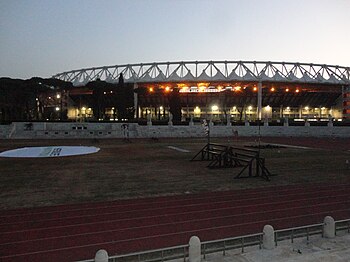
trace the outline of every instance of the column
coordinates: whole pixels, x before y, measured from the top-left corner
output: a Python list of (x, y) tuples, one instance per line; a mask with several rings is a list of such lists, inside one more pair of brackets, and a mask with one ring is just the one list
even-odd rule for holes
[(343, 98), (343, 119), (348, 120), (350, 120), (350, 86), (347, 86), (342, 88)]
[[(134, 107), (135, 111), (134, 114), (134, 118), (137, 118), (135, 119), (139, 118), (139, 114), (138, 111), (139, 113), (138, 102), (138, 93), (134, 92)], [(134, 91), (138, 88), (138, 84), (136, 83), (134, 83), (133, 89)]]
[(189, 241), (189, 262), (200, 262), (201, 260), (201, 244), (200, 239), (196, 236), (192, 236)]
[(261, 120), (262, 114), (262, 82), (258, 82), (258, 89), (257, 106), (257, 119), (260, 120)]
[(275, 245), (275, 239), (274, 228), (270, 225), (265, 225), (263, 229), (263, 248), (269, 250), (274, 249)]
[(326, 216), (324, 219), (323, 234), (324, 237), (327, 238), (334, 238), (335, 236), (335, 223), (334, 219), (330, 216)]

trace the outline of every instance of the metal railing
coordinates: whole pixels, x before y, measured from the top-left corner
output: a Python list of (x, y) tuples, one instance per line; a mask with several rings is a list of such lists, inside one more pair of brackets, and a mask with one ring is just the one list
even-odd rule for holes
[[(184, 262), (185, 262), (188, 255), (189, 244), (182, 245), (159, 249), (137, 252), (121, 255), (110, 256), (108, 262), (148, 262), (165, 261), (182, 258)], [(234, 249), (240, 249), (243, 254), (246, 247), (253, 246), (259, 246), (259, 249), (262, 249), (263, 233), (256, 233), (258, 234), (253, 234), (229, 238), (201, 242), (201, 252), (205, 260), (207, 254), (221, 252), (225, 257), (226, 251)], [(323, 229), (324, 223), (315, 224), (284, 229), (275, 230), (275, 246), (278, 246), (278, 242), (290, 239), (292, 244), (295, 238), (307, 237), (306, 238), (308, 242), (312, 235), (323, 235)], [(337, 232), (346, 230), (350, 234), (350, 219), (341, 220), (335, 221), (335, 233), (337, 236)], [(80, 262), (94, 262), (93, 258), (88, 260), (78, 261)]]

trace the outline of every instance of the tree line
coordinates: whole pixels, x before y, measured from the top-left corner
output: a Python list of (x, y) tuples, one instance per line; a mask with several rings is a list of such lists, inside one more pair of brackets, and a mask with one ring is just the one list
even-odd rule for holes
[[(34, 77), (28, 80), (5, 78), (0, 78), (0, 122), (5, 123), (16, 121), (68, 120), (67, 114), (68, 104), (71, 99), (70, 91), (75, 88), (71, 82), (63, 81), (58, 79)], [(105, 108), (114, 108), (113, 113), (113, 118), (131, 120), (135, 117), (134, 95), (145, 91), (144, 87), (134, 90), (132, 84), (125, 83), (121, 73), (116, 84), (106, 82), (99, 79), (90, 82), (83, 86), (75, 89), (84, 88), (92, 91), (88, 98), (93, 114), (93, 120), (98, 120), (106, 118)], [(181, 105), (179, 91), (175, 89), (168, 97), (169, 105), (169, 112), (171, 112), (175, 121), (181, 121)], [(59, 97), (56, 100), (55, 96)]]

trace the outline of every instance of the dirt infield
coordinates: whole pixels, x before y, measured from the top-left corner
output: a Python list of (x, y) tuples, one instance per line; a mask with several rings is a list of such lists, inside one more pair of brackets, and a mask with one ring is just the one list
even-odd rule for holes
[[(0, 140), (0, 152), (11, 149), (28, 146), (72, 145), (95, 146), (102, 148), (98, 153), (91, 155), (56, 158), (30, 159), (0, 158), (0, 209), (11, 209), (25, 207), (46, 206), (62, 204), (103, 201), (151, 196), (186, 194), (213, 191), (219, 191), (250, 188), (257, 188), (276, 185), (305, 184), (319, 182), (345, 182), (350, 181), (350, 169), (345, 160), (350, 160), (350, 139), (292, 138), (262, 138), (262, 143), (270, 143), (287, 144), (310, 147), (309, 149), (293, 148), (287, 147), (261, 150), (262, 154), (266, 159), (266, 164), (270, 171), (278, 176), (273, 177), (271, 182), (266, 182), (260, 179), (247, 179), (233, 180), (233, 176), (241, 170), (239, 168), (215, 169), (206, 169), (207, 162), (193, 162), (189, 161), (195, 153), (203, 147), (206, 141), (202, 139), (185, 139), (133, 140), (129, 143), (119, 140)], [(256, 138), (220, 138), (212, 141), (224, 144), (242, 146), (256, 144)], [(169, 146), (190, 151), (190, 152), (179, 151)]]

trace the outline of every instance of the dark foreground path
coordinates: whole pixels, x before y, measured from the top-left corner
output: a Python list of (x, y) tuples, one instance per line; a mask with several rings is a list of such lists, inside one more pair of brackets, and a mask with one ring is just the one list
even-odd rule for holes
[(80, 260), (93, 258), (97, 249), (106, 249), (110, 255), (126, 253), (177, 245), (186, 244), (191, 236), (196, 235), (204, 241), (261, 232), (264, 225), (269, 224), (273, 225), (275, 229), (279, 229), (323, 222), (325, 215), (332, 215), (336, 220), (350, 218), (350, 184), (319, 185), (271, 187), (267, 188), (206, 193), (207, 194), (188, 195), (115, 201), (111, 202), (71, 205), (4, 211), (0, 216), (0, 261), (48, 261), (55, 262)]

